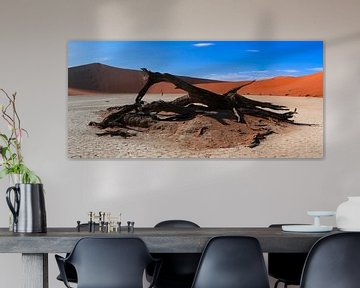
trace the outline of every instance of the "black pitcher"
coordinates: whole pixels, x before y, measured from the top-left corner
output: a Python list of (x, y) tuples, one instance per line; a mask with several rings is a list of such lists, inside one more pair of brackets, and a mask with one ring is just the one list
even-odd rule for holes
[[(15, 184), (15, 186), (9, 187), (6, 192), (6, 200), (9, 207), (12, 213), (14, 218), (13, 225), (13, 232), (32, 233), (41, 233), (47, 231), (46, 219), (46, 215), (44, 193), (42, 184)], [(13, 197), (13, 203), (11, 200), (11, 196), (12, 192), (14, 193)]]

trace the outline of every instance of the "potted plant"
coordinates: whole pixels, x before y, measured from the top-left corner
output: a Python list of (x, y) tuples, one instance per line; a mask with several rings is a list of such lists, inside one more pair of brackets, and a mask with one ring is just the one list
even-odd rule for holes
[(25, 165), (21, 149), (22, 140), (24, 134), (28, 135), (27, 131), (21, 127), (21, 121), (16, 108), (16, 92), (10, 96), (5, 90), (1, 89), (0, 90), (6, 97), (8, 103), (4, 105), (0, 105), (2, 117), (9, 129), (8, 134), (4, 133), (0, 133), (0, 163), (2, 168), (0, 172), (0, 179), (6, 177), (8, 174), (13, 179), (14, 183), (41, 183), (41, 179), (31, 170)]
[(5, 90), (1, 89), (0, 90), (7, 100), (6, 104), (0, 105), (1, 115), (5, 123), (8, 127), (8, 133), (0, 133), (0, 165), (2, 169), (0, 171), (0, 179), (9, 175), (12, 179), (13, 185), (7, 189), (6, 196), (6, 200), (13, 217), (13, 222), (10, 229), (16, 232), (20, 232), (25, 233), (30, 232), (46, 232), (46, 218), (44, 192), (40, 177), (37, 175), (25, 165), (21, 149), (23, 134), (28, 135), (27, 131), (22, 128), (20, 118), (16, 106), (16, 93), (9, 95)]

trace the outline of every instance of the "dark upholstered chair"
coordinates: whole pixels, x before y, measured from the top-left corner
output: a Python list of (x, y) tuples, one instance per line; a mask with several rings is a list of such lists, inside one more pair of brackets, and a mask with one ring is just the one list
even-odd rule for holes
[(193, 222), (186, 220), (167, 220), (160, 222), (153, 227), (157, 228), (200, 228), (200, 226)]
[[(66, 287), (70, 287), (65, 270), (65, 262), (73, 265), (77, 274), (78, 288), (91, 288), (95, 287), (108, 288), (143, 288), (143, 274), (147, 266), (155, 261), (149, 253), (145, 244), (140, 238), (83, 238), (79, 240), (73, 250), (68, 257), (64, 258), (58, 255), (55, 256), (60, 272), (61, 276)], [(155, 273), (154, 282), (156, 279), (158, 268), (155, 268)]]
[[(155, 287), (160, 288), (190, 288), (194, 278), (195, 274), (200, 258), (201, 254), (191, 253), (158, 253), (152, 255), (162, 261), (162, 266), (155, 284)], [(173, 229), (180, 228), (199, 228), (199, 226), (191, 221), (183, 220), (167, 220), (159, 223), (154, 226), (158, 229), (169, 228)], [(151, 266), (147, 271), (147, 279), (152, 280), (153, 270)]]
[(301, 288), (356, 288), (360, 287), (360, 232), (337, 233), (322, 238), (317, 242), (316, 242), (310, 251), (306, 261), (301, 281)]
[(269, 288), (269, 285), (266, 268), (260, 245), (256, 238), (244, 236), (221, 236), (210, 239), (202, 255), (195, 277), (192, 288)]
[[(280, 283), (283, 283), (285, 288), (289, 285), (300, 285), (300, 281), (302, 272), (307, 255), (307, 253), (268, 253), (268, 271), (269, 275), (277, 280), (273, 288), (277, 288)], [(268, 227), (281, 228), (282, 225), (289, 225), (287, 224), (273, 224)]]
[[(65, 269), (65, 273), (67, 277), (68, 282), (75, 283), (77, 283), (77, 274), (75, 268), (70, 263), (66, 263), (66, 261), (64, 265)], [(89, 225), (88, 223), (84, 223), (80, 225), (81, 229), (89, 229)], [(56, 279), (60, 281), (64, 281), (63, 280), (60, 273)], [(98, 229), (99, 226), (96, 222), (95, 227), (95, 229)], [(69, 256), (69, 252), (66, 256), (67, 257)]]

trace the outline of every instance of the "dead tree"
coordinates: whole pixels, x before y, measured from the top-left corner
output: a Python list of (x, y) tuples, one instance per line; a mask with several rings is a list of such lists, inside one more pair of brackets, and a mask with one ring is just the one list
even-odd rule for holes
[[(216, 118), (220, 120), (231, 115), (238, 123), (246, 124), (246, 116), (252, 116), (265, 119), (271, 119), (276, 121), (295, 124), (293, 118), (297, 110), (291, 111), (285, 106), (272, 104), (273, 103), (252, 100), (237, 93), (241, 88), (253, 83), (255, 81), (250, 81), (223, 94), (219, 94), (195, 86), (171, 74), (167, 73), (152, 72), (144, 68), (142, 70), (147, 78), (145, 85), (139, 92), (133, 104), (116, 107), (112, 107), (107, 110), (112, 112), (99, 123), (93, 122), (88, 124), (102, 129), (118, 127), (118, 128), (137, 127), (147, 128), (159, 121), (170, 121), (189, 120), (194, 118), (198, 115), (203, 115)], [(146, 103), (142, 100), (145, 95), (151, 86), (160, 82), (168, 82), (173, 84), (178, 88), (187, 92), (187, 95), (176, 98), (175, 100), (166, 102), (161, 100)], [(158, 112), (170, 112), (170, 115), (162, 116)], [(115, 135), (120, 135), (117, 131)]]

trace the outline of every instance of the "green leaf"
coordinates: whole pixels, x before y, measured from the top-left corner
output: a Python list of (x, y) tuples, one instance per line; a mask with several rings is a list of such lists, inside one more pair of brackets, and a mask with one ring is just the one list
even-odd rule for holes
[(4, 169), (0, 171), (0, 179), (2, 179), (8, 175), (9, 173), (8, 169), (4, 168)]
[(41, 183), (40, 179), (33, 171), (29, 171), (28, 175), (30, 182), (30, 183), (34, 184), (39, 183)]
[(1, 154), (3, 158), (6, 158), (6, 154), (8, 150), (8, 147), (2, 147), (1, 150)]
[(10, 158), (14, 160), (15, 159), (17, 159), (17, 154), (15, 153), (13, 153)]
[(9, 173), (20, 174), (21, 174), (21, 169), (18, 164), (16, 164), (12, 165), (10, 168), (9, 166), (9, 171), (12, 171)]
[(0, 138), (2, 138), (4, 142), (8, 142), (8, 137), (4, 134), (0, 133)]
[(26, 136), (29, 137), (29, 134), (27, 130), (23, 128), (20, 129), (25, 132)]
[(35, 172), (31, 170), (26, 166), (22, 163), (18, 166), (20, 173), (22, 176), (22, 182), (28, 184), (26, 183), (34, 184), (41, 183), (41, 181), (40, 177), (37, 176)]

